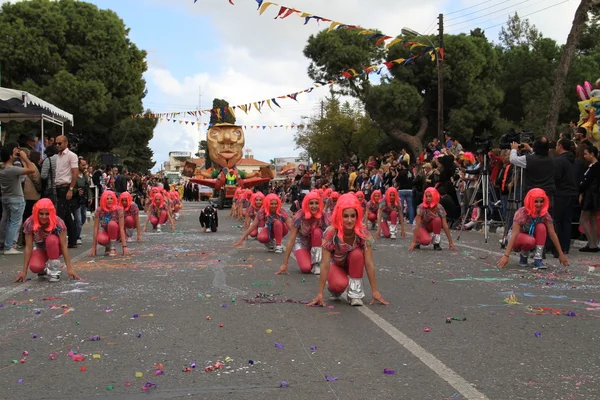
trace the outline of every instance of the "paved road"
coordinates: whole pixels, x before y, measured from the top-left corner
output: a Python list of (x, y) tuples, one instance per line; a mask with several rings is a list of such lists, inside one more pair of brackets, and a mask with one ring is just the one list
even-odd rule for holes
[[(573, 265), (567, 273), (556, 266), (542, 272), (515, 268), (495, 269), (495, 261), (500, 254), (495, 237), (486, 245), (480, 233), (463, 233), (459, 252), (407, 251), (409, 240), (378, 240), (375, 255), (380, 290), (390, 305), (353, 308), (344, 303), (328, 303), (332, 308), (308, 308), (298, 302), (314, 298), (318, 276), (302, 275), (291, 261), (289, 276), (274, 276), (283, 256), (267, 252), (255, 241), (248, 241), (244, 249), (230, 247), (240, 233), (226, 211), (221, 212), (221, 230), (215, 234), (202, 234), (197, 221), (200, 204), (188, 204), (175, 233), (145, 234), (143, 243), (129, 244), (134, 256), (122, 258), (87, 257), (88, 245), (74, 251), (76, 268), (85, 281), (53, 284), (35, 278), (22, 285), (13, 284), (21, 258), (0, 257), (0, 399), (190, 399), (347, 399), (600, 399), (599, 360), (600, 274), (589, 271), (591, 265), (600, 262), (597, 257), (570, 256)], [(282, 303), (256, 303), (256, 297), (261, 295), (290, 301)], [(226, 368), (206, 373), (203, 368), (220, 360)], [(87, 358), (76, 362), (68, 354), (70, 349)], [(514, 293), (519, 304), (505, 304), (505, 298)], [(163, 365), (164, 375), (155, 376), (156, 363)], [(468, 318), (447, 324), (446, 317)], [(147, 381), (158, 387), (141, 390)], [(384, 368), (395, 370), (395, 375), (384, 374)], [(90, 242), (88, 224), (84, 241)], [(21, 364), (23, 351), (30, 352)], [(279, 388), (284, 380), (290, 387)]]

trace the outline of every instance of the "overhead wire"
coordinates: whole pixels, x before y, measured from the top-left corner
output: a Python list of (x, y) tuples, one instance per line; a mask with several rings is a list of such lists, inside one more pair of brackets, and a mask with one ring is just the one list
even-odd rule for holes
[(478, 6), (484, 4), (494, 0), (486, 0), (482, 2), (465, 8), (461, 9), (448, 13), (444, 14), (447, 15), (445, 16), (455, 14)]
[(501, 0), (498, 4), (495, 4), (478, 10), (465, 14), (451, 18), (447, 19), (447, 21), (451, 21), (468, 16), (479, 13), (486, 10), (499, 6), (503, 4), (506, 4), (506, 1)]
[[(549, 9), (555, 7), (559, 5), (567, 2), (571, 0), (563, 0), (563, 1), (541, 9), (521, 16), (521, 18), (527, 17), (538, 13)], [(502, 25), (504, 25), (506, 22), (502, 23), (501, 23), (483, 28), (483, 30), (489, 29)]]
[(466, 21), (458, 22), (453, 24), (449, 24), (445, 27), (449, 28), (453, 26), (457, 26), (467, 24), (473, 21), (483, 18), (487, 16), (493, 15), (506, 10), (527, 2), (531, 0), (523, 0), (520, 2), (512, 5), (480, 16), (470, 19)]

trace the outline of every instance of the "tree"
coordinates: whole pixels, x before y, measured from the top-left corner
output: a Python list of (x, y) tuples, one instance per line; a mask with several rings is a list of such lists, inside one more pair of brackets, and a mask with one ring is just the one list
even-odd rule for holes
[[(229, 111), (229, 103), (226, 101), (221, 99), (215, 98), (212, 106), (213, 110), (210, 117), (210, 125), (214, 125), (216, 123), (226, 123), (235, 124), (236, 119), (234, 115)], [(218, 113), (214, 110), (219, 110)]]
[[(436, 127), (428, 121), (435, 121), (437, 114), (437, 86), (436, 65), (427, 54), (423, 58), (410, 65), (392, 67), (389, 76), (382, 75), (381, 84), (373, 84), (367, 75), (340, 82), (344, 94), (350, 94), (362, 102), (368, 116), (384, 133), (398, 142), (406, 143), (415, 155), (421, 153), (424, 138), (428, 133), (435, 137)], [(467, 139), (475, 133), (494, 131), (499, 119), (498, 107), (503, 97), (496, 80), (500, 71), (498, 57), (491, 44), (483, 35), (470, 36), (462, 35), (446, 35), (445, 80), (445, 113), (446, 127), (458, 138)], [(330, 32), (324, 31), (310, 38), (303, 52), (311, 61), (308, 71), (309, 76), (317, 81), (336, 79), (341, 71), (351, 68), (360, 71), (367, 66), (380, 63), (383, 57), (387, 61), (402, 58), (409, 58), (413, 52), (403, 45), (392, 46), (386, 54), (382, 46), (378, 46), (353, 32), (345, 30), (335, 30)]]
[(581, 0), (575, 14), (571, 29), (560, 60), (555, 72), (555, 78), (547, 114), (547, 120), (545, 132), (553, 139), (556, 135), (556, 130), (563, 97), (565, 85), (572, 61), (574, 57), (577, 46), (582, 35), (588, 18), (588, 12), (593, 2), (597, 4), (598, 0)]
[(534, 43), (542, 37), (542, 35), (534, 25), (530, 25), (529, 20), (527, 19), (522, 20), (519, 16), (517, 12), (512, 16), (510, 16), (505, 26), (502, 27), (499, 35), (499, 39), (502, 45), (506, 48), (512, 48), (524, 45), (532, 47)]
[[(118, 143), (123, 132), (121, 123), (132, 115), (143, 112), (142, 99), (147, 95), (143, 75), (147, 69), (146, 52), (137, 48), (129, 39), (129, 31), (121, 20), (113, 11), (100, 9), (92, 4), (71, 0), (34, 0), (25, 2), (3, 3), (0, 14), (0, 31), (3, 37), (0, 52), (2, 63), (2, 86), (22, 89), (30, 92), (73, 114), (76, 124), (73, 130), (81, 138), (78, 151), (82, 154), (109, 151)], [(130, 127), (139, 123), (143, 128), (154, 129), (151, 125), (137, 120), (126, 125)], [(149, 154), (146, 149), (141, 155), (145, 157)], [(145, 144), (136, 142), (136, 147)]]
[(148, 173), (156, 163), (152, 160), (153, 154), (152, 150), (148, 147), (149, 141), (152, 139), (153, 131), (157, 124), (157, 120), (149, 118), (133, 119), (135, 118), (127, 118), (120, 123), (114, 130), (114, 136), (120, 139), (113, 139), (110, 145), (113, 153), (119, 154), (122, 163), (130, 169), (139, 173)]

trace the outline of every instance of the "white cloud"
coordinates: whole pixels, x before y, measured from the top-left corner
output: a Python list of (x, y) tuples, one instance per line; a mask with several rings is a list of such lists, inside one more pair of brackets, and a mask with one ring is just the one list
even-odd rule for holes
[[(284, 20), (273, 20), (279, 8), (271, 6), (262, 16), (258, 15), (256, 2), (252, 0), (234, 0), (235, 6), (231, 6), (227, 0), (200, 0), (195, 4), (190, 0), (178, 5), (166, 0), (153, 0), (180, 8), (181, 12), (209, 16), (217, 30), (216, 35), (221, 46), (217, 52), (208, 52), (202, 49), (202, 39), (195, 42), (199, 47), (192, 59), (204, 61), (198, 63), (198, 71), (193, 76), (175, 77), (161, 62), (150, 57), (147, 81), (160, 92), (152, 93), (153, 98), (160, 97), (160, 104), (146, 104), (156, 112), (179, 111), (193, 108), (198, 103), (199, 87), (202, 91), (202, 109), (210, 108), (213, 97), (225, 98), (232, 105), (270, 98), (308, 88), (312, 83), (306, 73), (309, 61), (302, 55), (309, 36), (328, 26), (327, 22), (319, 25), (314, 21), (305, 26), (303, 20), (293, 15)], [(404, 25), (421, 32), (433, 32), (437, 27), (436, 19), (441, 10), (458, 10), (481, 2), (481, 0), (456, 1), (424, 0), (418, 2), (407, 0), (282, 0), (281, 4), (340, 22), (378, 29), (389, 35), (396, 35)], [(247, 116), (241, 111), (237, 112), (238, 124), (284, 125), (301, 122), (301, 116), (312, 115), (318, 103), (328, 92), (323, 88), (299, 96), (297, 103), (290, 99), (280, 100), (281, 109), (264, 110), (262, 114), (252, 110)], [(300, 151), (295, 149), (292, 129), (246, 130), (247, 147), (252, 149), (256, 158), (265, 161), (275, 157), (293, 156)], [(196, 127), (167, 123), (158, 124), (151, 145), (158, 163), (166, 160), (170, 151), (179, 150), (195, 151), (197, 142), (203, 136)], [(546, 36), (562, 42), (566, 39), (578, 1), (570, 1), (545, 11), (528, 17)], [(522, 15), (539, 10), (551, 4), (532, 1), (533, 7), (526, 3), (519, 6), (521, 0), (493, 1), (500, 6), (459, 19), (454, 23), (481, 15), (512, 5), (516, 7), (447, 30), (451, 33), (472, 29), (474, 24), (486, 22), (482, 27), (504, 22), (516, 9)], [(208, 73), (202, 66), (208, 64), (219, 64), (219, 73)], [(487, 31), (490, 40), (497, 40), (498, 27)], [(189, 51), (189, 43), (173, 44), (181, 47), (182, 51)], [(456, 17), (469, 12), (476, 11), (484, 5), (451, 16)]]

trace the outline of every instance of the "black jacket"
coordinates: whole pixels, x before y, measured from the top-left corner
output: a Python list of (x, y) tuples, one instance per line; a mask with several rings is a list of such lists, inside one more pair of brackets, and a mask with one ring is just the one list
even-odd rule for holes
[(554, 172), (556, 189), (555, 196), (567, 197), (568, 196), (577, 196), (579, 187), (577, 177), (577, 168), (575, 162), (576, 158), (574, 154), (570, 152), (566, 152), (554, 158), (554, 166), (555, 164)]

